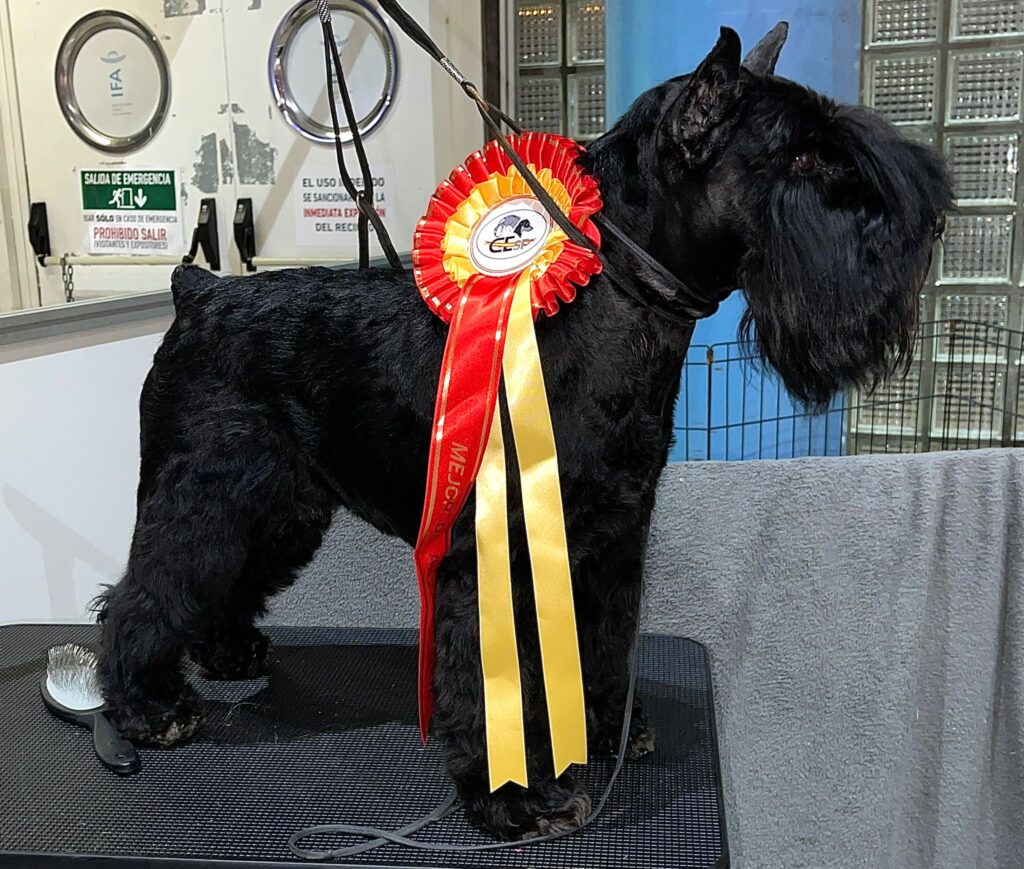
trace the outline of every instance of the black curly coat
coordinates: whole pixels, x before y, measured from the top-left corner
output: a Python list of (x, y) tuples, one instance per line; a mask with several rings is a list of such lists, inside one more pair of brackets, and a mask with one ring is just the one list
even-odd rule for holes
[[(137, 520), (126, 577), (101, 598), (101, 678), (117, 724), (132, 739), (167, 745), (190, 735), (199, 723), (197, 705), (183, 678), (180, 658), (185, 650), (214, 677), (255, 675), (267, 662), (267, 641), (252, 625), (272, 594), (288, 585), (315, 553), (334, 510), (341, 505), (388, 533), (414, 543), (423, 501), (429, 434), (446, 328), (422, 301), (408, 272), (310, 269), (219, 280), (192, 269), (174, 275), (176, 318), (157, 353), (141, 399), (142, 453)], [(865, 108), (843, 107), (771, 73), (786, 31), (777, 27), (741, 66), (739, 39), (728, 29), (698, 70), (645, 93), (611, 132), (590, 147), (581, 164), (600, 181), (608, 214), (651, 254), (695, 289), (693, 302), (709, 313), (737, 286), (744, 286), (759, 348), (796, 396), (819, 405), (839, 390), (884, 376), (909, 350), (917, 299), (951, 193), (941, 162)], [(620, 725), (627, 682), (626, 659), (641, 596), (641, 548), (672, 437), (673, 409), (692, 326), (667, 319), (600, 277), (554, 318), (536, 324), (557, 441), (586, 686), (590, 737), (595, 750), (613, 746)], [(511, 516), (532, 785), (487, 792), (478, 646), (473, 509), (463, 511), (438, 579), (435, 735), (445, 744), (451, 773), (474, 821), (502, 837), (577, 826), (590, 802), (568, 775), (552, 780), (520, 509)], [(619, 275), (646, 282), (642, 267), (610, 239), (603, 250)], [(632, 727), (636, 754), (654, 746), (638, 709)]]

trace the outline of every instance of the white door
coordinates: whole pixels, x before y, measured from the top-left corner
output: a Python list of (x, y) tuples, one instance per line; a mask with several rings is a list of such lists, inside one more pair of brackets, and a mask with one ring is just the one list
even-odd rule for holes
[[(66, 0), (16, 0), (9, 4), (18, 88), (23, 124), (31, 200), (47, 202), (53, 254), (82, 253), (84, 232), (78, 169), (173, 169), (177, 175), (186, 243), (197, 218), (200, 196), (196, 185), (209, 171), (207, 137), (224, 138), (229, 123), (220, 0), (185, 0), (173, 3), (156, 0), (118, 0), (117, 9), (136, 18), (156, 35), (170, 67), (170, 103), (166, 118), (153, 140), (127, 155), (104, 153), (77, 136), (63, 115), (55, 86), (55, 64), (62, 42), (77, 21), (89, 13), (110, 7)], [(77, 298), (168, 287), (169, 266), (78, 267), (75, 277)], [(43, 305), (64, 300), (60, 268), (40, 269)], [(91, 54), (121, 50), (97, 37), (82, 47), (82, 69), (98, 62)], [(221, 212), (221, 238), (227, 238), (232, 214)]]
[[(266, 258), (356, 258), (355, 210), (341, 186), (333, 142), (317, 141), (309, 136), (329, 137), (330, 126), (322, 32), (312, 3), (292, 0), (223, 0), (235, 178), (239, 196), (253, 199), (259, 255)], [(481, 127), (472, 104), (431, 58), (416, 46), (369, 0), (333, 0), (335, 30), (356, 113), (363, 121), (365, 146), (374, 175), (376, 203), (399, 251), (410, 250), (414, 228), (439, 180), (481, 143)], [(469, 64), (468, 75), (479, 74), (479, 3), (451, 0), (405, 0), (404, 7), (443, 47)], [(360, 175), (352, 146), (345, 147), (349, 169), (357, 179)], [(464, 120), (452, 128), (451, 111), (461, 112)]]
[[(111, 7), (64, 0), (16, 0), (9, 4), (31, 200), (47, 202), (54, 255), (86, 253), (79, 169), (175, 170), (186, 244), (196, 222), (201, 198), (217, 198), (223, 271), (244, 272), (233, 243), (232, 222), (238, 197), (253, 198), (259, 257), (291, 260), (346, 259), (356, 256), (354, 219), (345, 217), (333, 147), (301, 136), (280, 111), (272, 83), (271, 58), (274, 37), (297, 4), (290, 0), (119, 0), (115, 10), (135, 17), (157, 37), (170, 69), (170, 102), (165, 120), (152, 140), (125, 154), (105, 153), (75, 133), (62, 111), (55, 83), (55, 63), (64, 37), (84, 15)], [(394, 96), (382, 118), (365, 137), (375, 176), (384, 184), (377, 196), (398, 250), (409, 250), (414, 228), (436, 183), (482, 142), (481, 126), (471, 103), (439, 67), (382, 16), (372, 0), (331, 0), (337, 5), (363, 7), (373, 21), (382, 21), (397, 64)], [(480, 4), (463, 0), (408, 0), (404, 6), (473, 79), (480, 76)], [(294, 101), (314, 117), (326, 118), (322, 41), (313, 23), (294, 37), (289, 71)], [(335, 15), (345, 67), (351, 71), (357, 102), (370, 100), (381, 71), (380, 35), (340, 11)], [(166, 287), (171, 266), (92, 265), (75, 269), (76, 299)], [(65, 299), (60, 267), (39, 268), (43, 304), (55, 304)], [(109, 47), (99, 39), (81, 50), (85, 60)]]

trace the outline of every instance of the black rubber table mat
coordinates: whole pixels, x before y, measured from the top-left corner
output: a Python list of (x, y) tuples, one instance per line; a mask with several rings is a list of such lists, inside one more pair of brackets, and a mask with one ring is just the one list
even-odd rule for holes
[[(414, 634), (404, 631), (272, 628), (275, 663), (268, 678), (221, 684), (192, 677), (208, 708), (208, 718), (194, 742), (171, 750), (142, 750), (140, 774), (122, 779), (102, 767), (95, 756), (88, 731), (56, 719), (42, 706), (38, 689), (47, 647), (68, 641), (94, 643), (97, 634), (92, 626), (49, 625), (0, 627), (0, 866), (207, 866), (230, 860), (246, 866), (303, 865), (287, 851), (288, 835), (307, 826), (339, 822), (395, 829), (431, 811), (450, 790), (436, 740), (422, 748), (416, 727)], [(728, 865), (710, 676), (705, 649), (691, 640), (645, 636), (641, 646), (639, 690), (658, 736), (654, 755), (626, 765), (603, 815), (581, 834), (521, 848), (472, 854), (418, 851), (393, 844), (331, 865), (451, 869), (475, 867), (701, 869)], [(459, 813), (420, 833), (421, 838), (446, 844), (488, 842)], [(596, 799), (605, 785), (613, 762), (600, 759), (575, 772)], [(306, 847), (343, 847), (359, 840), (336, 837), (307, 840)]]

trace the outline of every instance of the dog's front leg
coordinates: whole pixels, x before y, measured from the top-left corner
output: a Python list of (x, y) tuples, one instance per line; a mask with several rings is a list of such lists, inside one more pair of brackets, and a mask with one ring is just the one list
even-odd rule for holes
[[(586, 692), (588, 720), (588, 740), (592, 754), (615, 754), (619, 749), (630, 675), (629, 654), (638, 622), (642, 590), (642, 565), (641, 542), (646, 532), (640, 529), (606, 547), (577, 567), (574, 587)], [(627, 756), (636, 759), (652, 752), (655, 746), (654, 729), (647, 721), (638, 696), (634, 694)]]
[(491, 794), (488, 780), (479, 641), (476, 579), (473, 552), (453, 552), (442, 567), (438, 580), (436, 627), (437, 669), (435, 679), (434, 733), (443, 743), (447, 757), (447, 766), (472, 823), (502, 839), (529, 837), (578, 828), (591, 810), (590, 796), (567, 775), (553, 778), (546, 714), (538, 705), (539, 671), (536, 661), (521, 653), (530, 788), (507, 783)]

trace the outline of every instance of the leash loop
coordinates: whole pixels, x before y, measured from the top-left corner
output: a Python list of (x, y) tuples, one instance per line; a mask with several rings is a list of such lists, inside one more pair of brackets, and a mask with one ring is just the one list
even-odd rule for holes
[[(329, 105), (335, 137), (336, 156), (343, 184), (359, 213), (357, 224), (359, 256), (359, 269), (364, 270), (369, 267), (369, 228), (371, 224), (390, 266), (396, 269), (403, 269), (401, 260), (373, 203), (373, 179), (348, 87), (340, 55), (334, 35), (333, 22), (328, 0), (316, 0), (324, 39)], [(341, 96), (345, 114), (363, 183), (362, 196), (347, 168), (341, 134), (340, 120), (332, 82), (336, 80)]]

